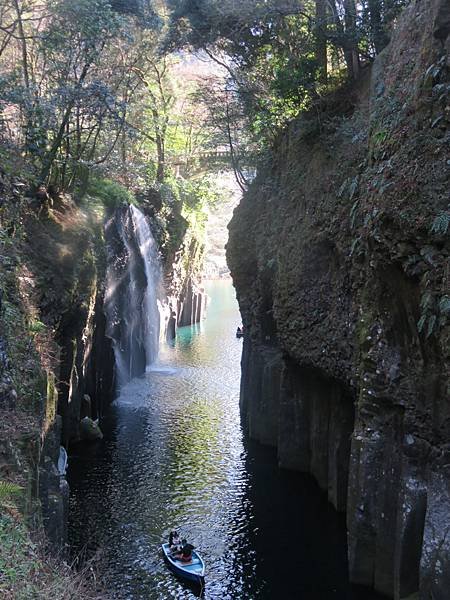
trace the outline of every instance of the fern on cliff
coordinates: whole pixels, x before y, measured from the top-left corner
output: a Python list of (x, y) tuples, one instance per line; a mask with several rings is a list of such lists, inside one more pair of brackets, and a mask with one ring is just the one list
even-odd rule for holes
[(439, 304), (439, 309), (441, 313), (441, 314), (446, 315), (450, 314), (450, 297), (446, 295), (440, 299)]
[(445, 325), (450, 314), (450, 298), (447, 294), (438, 299), (436, 298), (428, 291), (422, 295), (420, 306), (422, 310), (422, 313), (417, 325), (419, 333), (425, 332), (427, 339), (431, 335), (436, 328), (438, 329)]
[(436, 216), (431, 227), (431, 231), (436, 234), (443, 235), (447, 234), (450, 228), (450, 211), (446, 210), (448, 211), (443, 211)]
[(0, 505), (10, 500), (14, 497), (20, 495), (24, 488), (20, 486), (11, 482), (5, 481), (0, 481)]

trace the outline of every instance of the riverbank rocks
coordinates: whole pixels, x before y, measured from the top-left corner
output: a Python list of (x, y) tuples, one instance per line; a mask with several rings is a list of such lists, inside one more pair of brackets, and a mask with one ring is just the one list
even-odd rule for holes
[(94, 441), (103, 439), (103, 434), (97, 422), (86, 416), (81, 420), (80, 425), (80, 438), (85, 441)]
[(413, 1), (398, 21), (391, 43), (355, 84), (325, 100), (317, 110), (294, 121), (276, 143), (266, 169), (261, 170), (232, 217), (227, 255), (246, 331), (242, 364), (241, 410), (250, 436), (276, 447), (280, 465), (312, 473), (337, 509), (347, 511), (350, 577), (354, 582), (370, 586), (396, 600), (416, 595), (421, 599), (449, 597), (448, 501), (450, 478), (445, 457), (450, 436), (450, 250), (448, 202), (449, 168), (443, 142), (448, 136), (448, 116), (442, 105), (449, 83), (447, 30), (437, 24), (444, 23), (448, 4), (445, 0)]

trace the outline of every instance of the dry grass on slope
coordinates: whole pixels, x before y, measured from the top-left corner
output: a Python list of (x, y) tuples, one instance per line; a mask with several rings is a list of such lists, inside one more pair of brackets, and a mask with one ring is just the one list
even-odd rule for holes
[(54, 600), (107, 600), (107, 596), (98, 588), (93, 571), (87, 568), (80, 572), (76, 572), (66, 563), (62, 560), (45, 554), (42, 550), (43, 544), (39, 541), (32, 538), (21, 516), (11, 504), (1, 506), (0, 525), (0, 597), (5, 600), (46, 600), (50, 598)]

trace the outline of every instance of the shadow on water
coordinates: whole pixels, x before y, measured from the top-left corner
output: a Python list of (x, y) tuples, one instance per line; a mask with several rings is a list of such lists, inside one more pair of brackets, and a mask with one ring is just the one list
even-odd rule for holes
[(183, 579), (175, 574), (172, 575), (177, 580), (179, 584), (184, 590), (188, 591), (196, 598), (205, 598), (206, 586), (206, 582), (203, 584), (199, 584), (192, 582), (187, 581)]
[[(369, 591), (358, 592), (349, 584), (347, 574), (345, 521), (333, 509), (311, 477), (278, 469), (274, 451), (244, 439), (240, 423), (239, 398), (241, 341), (234, 336), (239, 319), (232, 286), (225, 282), (216, 282), (208, 288), (211, 300), (206, 321), (196, 327), (180, 329), (175, 344), (162, 348), (159, 361), (145, 376), (125, 386), (101, 423), (105, 438), (96, 444), (74, 447), (69, 460), (69, 483), (71, 487), (69, 538), (74, 555), (80, 553), (87, 558), (97, 555), (98, 570), (113, 598), (132, 600), (183, 600), (201, 596), (208, 600), (375, 600), (376, 596)], [(206, 584), (204, 592), (181, 582), (168, 570), (161, 556), (160, 545), (174, 526), (195, 545), (206, 561)]]
[(246, 469), (249, 475), (248, 499), (253, 509), (252, 527), (248, 531), (249, 541), (257, 558), (255, 573), (260, 583), (259, 599), (293, 598), (308, 600), (380, 600), (381, 596), (367, 589), (351, 585), (348, 580), (348, 572), (345, 515), (337, 513), (311, 476), (278, 468), (275, 450), (245, 439), (246, 455)]

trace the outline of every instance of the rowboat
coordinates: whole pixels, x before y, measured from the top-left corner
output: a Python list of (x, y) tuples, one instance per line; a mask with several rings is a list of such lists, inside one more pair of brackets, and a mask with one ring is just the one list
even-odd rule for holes
[(192, 560), (189, 562), (183, 562), (172, 557), (168, 543), (161, 544), (164, 557), (170, 569), (177, 575), (182, 578), (200, 585), (203, 587), (204, 583), (205, 565), (203, 560), (199, 554), (193, 550), (192, 553)]

